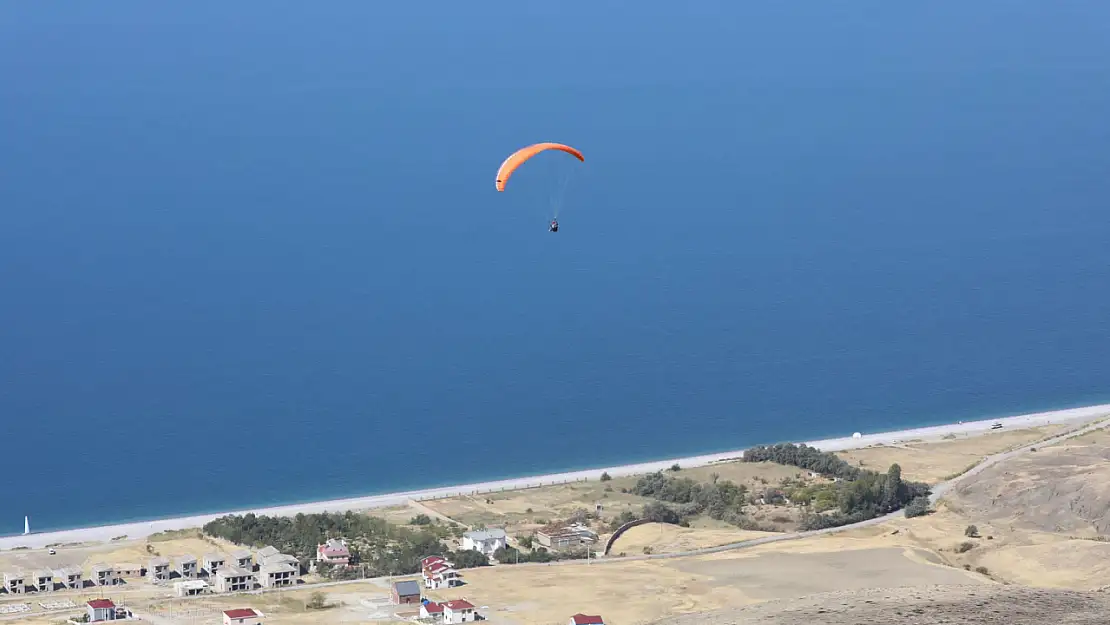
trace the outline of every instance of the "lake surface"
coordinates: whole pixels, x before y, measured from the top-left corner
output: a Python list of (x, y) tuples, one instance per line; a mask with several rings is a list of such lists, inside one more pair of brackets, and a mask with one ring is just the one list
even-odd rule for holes
[[(27, 513), (39, 530), (447, 484), (1106, 401), (1110, 395), (1110, 146), (1110, 4), (989, 0), (904, 6), (887, 3), (590, 2), (192, 2), (169, 5), (134, 1), (0, 5), (0, 434), (9, 475), (2, 489), (0, 533), (18, 532)], [(584, 151), (585, 164), (552, 152), (524, 165), (501, 194), (493, 189), (495, 169), (512, 150), (536, 141), (564, 141)], [(552, 191), (570, 173), (558, 234), (547, 233)]]

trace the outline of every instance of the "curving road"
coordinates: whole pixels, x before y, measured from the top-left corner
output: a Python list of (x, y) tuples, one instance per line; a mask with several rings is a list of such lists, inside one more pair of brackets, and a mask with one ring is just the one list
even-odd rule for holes
[[(794, 540), (827, 534), (831, 534), (881, 524), (896, 518), (904, 517), (903, 511), (899, 510), (894, 512), (860, 522), (832, 528), (780, 534), (753, 539), (717, 546), (672, 553), (628, 556), (607, 556), (599, 559), (583, 560), (569, 560), (547, 563), (524, 563), (511, 566), (592, 565), (616, 562), (623, 562), (695, 556), (742, 549), (770, 543)], [(1033, 448), (1055, 445), (1068, 439), (1101, 429), (1110, 428), (1110, 420), (1105, 417), (1083, 427), (1071, 430), (1062, 434), (988, 457), (964, 473), (954, 478), (935, 485), (929, 498), (933, 505), (959, 483), (980, 473), (990, 467), (1026, 452)]]

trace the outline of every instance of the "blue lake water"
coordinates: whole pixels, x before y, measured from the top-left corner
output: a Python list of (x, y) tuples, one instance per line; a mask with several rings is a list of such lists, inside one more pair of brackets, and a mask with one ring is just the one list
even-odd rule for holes
[[(0, 489), (0, 533), (19, 532), (24, 513), (43, 529), (379, 492), (550, 471), (1105, 401), (1110, 394), (1110, 115), (1110, 4), (1005, 0), (892, 4), (616, 1), (524, 2), (197, 1), (172, 5), (134, 1), (0, 4), (0, 435), (7, 478)], [(547, 153), (521, 169), (501, 195), (493, 187), (495, 169), (510, 151), (534, 141), (566, 141), (586, 153), (584, 165)], [(572, 175), (556, 236), (546, 232), (551, 191), (568, 171)]]

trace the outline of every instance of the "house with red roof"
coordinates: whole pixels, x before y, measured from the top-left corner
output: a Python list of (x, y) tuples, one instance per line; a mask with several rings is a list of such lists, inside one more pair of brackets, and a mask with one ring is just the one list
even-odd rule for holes
[(323, 544), (318, 545), (316, 558), (318, 562), (323, 562), (335, 565), (346, 566), (349, 564), (350, 552), (345, 542), (341, 539), (329, 539)]
[(263, 614), (252, 608), (240, 608), (223, 611), (223, 621), (224, 625), (261, 625)]
[(88, 621), (93, 622), (98, 622), (103, 621), (116, 620), (116, 607), (113, 601), (109, 599), (95, 599), (87, 602)]
[(422, 604), (420, 610), (420, 619), (431, 619), (435, 621), (442, 621), (444, 610), (443, 605), (439, 603), (425, 600)]
[(603, 619), (597, 615), (587, 615), (580, 613), (578, 613), (570, 617), (569, 625), (604, 625)]
[(425, 588), (431, 589), (448, 588), (454, 587), (460, 585), (461, 581), (457, 572), (450, 563), (443, 559), (444, 558), (427, 558), (423, 561), (429, 562), (422, 567), (422, 576)]
[(449, 624), (455, 624), (476, 621), (476, 610), (474, 605), (464, 599), (458, 599), (442, 603), (443, 613), (443, 622)]

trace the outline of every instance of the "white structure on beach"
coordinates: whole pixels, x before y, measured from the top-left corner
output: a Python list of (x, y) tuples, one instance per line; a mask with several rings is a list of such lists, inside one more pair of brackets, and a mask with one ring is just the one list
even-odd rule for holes
[(463, 535), (461, 545), (463, 550), (472, 550), (480, 552), (490, 557), (497, 549), (506, 547), (507, 543), (507, 535), (504, 529), (494, 529), (480, 530), (467, 532)]

